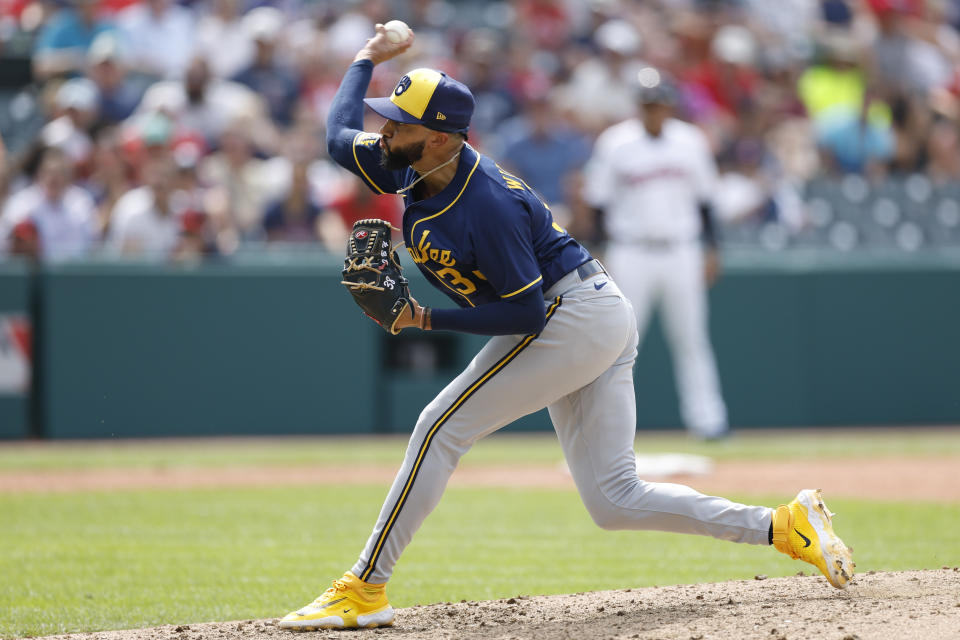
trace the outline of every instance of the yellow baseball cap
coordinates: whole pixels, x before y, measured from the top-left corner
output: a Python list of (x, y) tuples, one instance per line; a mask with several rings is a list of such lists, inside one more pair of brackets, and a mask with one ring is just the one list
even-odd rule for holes
[(420, 68), (410, 71), (401, 77), (390, 97), (368, 98), (363, 100), (372, 110), (385, 118), (399, 122), (411, 124), (419, 124), (432, 129), (449, 132), (467, 133), (475, 104), (474, 98), (468, 87), (439, 70)]

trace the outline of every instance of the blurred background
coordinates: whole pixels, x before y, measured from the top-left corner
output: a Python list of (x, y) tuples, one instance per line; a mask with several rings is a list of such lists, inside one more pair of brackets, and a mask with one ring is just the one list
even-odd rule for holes
[[(634, 114), (636, 71), (652, 65), (672, 75), (679, 89), (678, 115), (706, 132), (721, 171), (715, 195), (725, 275), (711, 293), (711, 328), (732, 427), (952, 423), (960, 422), (960, 367), (960, 0), (546, 0), (496, 1), (0, 0), (0, 438), (275, 433), (372, 433), (409, 430), (420, 408), (467, 362), (483, 340), (469, 335), (419, 334), (390, 339), (360, 315), (338, 283), (346, 230), (359, 218), (401, 219), (399, 197), (375, 196), (325, 155), (324, 121), (341, 75), (380, 21), (404, 19), (418, 36), (409, 53), (376, 68), (370, 94), (385, 95), (405, 70), (423, 65), (443, 69), (471, 87), (477, 100), (469, 141), (523, 178), (549, 202), (557, 220), (602, 258), (604, 236), (583, 195), (581, 171), (601, 130)], [(645, 343), (637, 365), (638, 427), (672, 428), (680, 424), (664, 340), (656, 328)], [(418, 275), (409, 273), (420, 302), (441, 302)], [(522, 420), (519, 429), (550, 428), (544, 414)]]

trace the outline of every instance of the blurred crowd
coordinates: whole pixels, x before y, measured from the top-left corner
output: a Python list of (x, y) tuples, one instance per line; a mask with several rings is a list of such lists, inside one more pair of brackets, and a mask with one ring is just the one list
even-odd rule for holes
[[(324, 146), (324, 121), (341, 75), (379, 22), (403, 18), (416, 32), (416, 43), (405, 55), (376, 68), (370, 94), (385, 95), (404, 71), (422, 65), (442, 69), (470, 86), (477, 100), (469, 142), (521, 176), (549, 202), (559, 220), (587, 242), (601, 242), (594, 215), (583, 200), (581, 171), (599, 131), (636, 113), (636, 72), (649, 65), (661, 69), (678, 87), (677, 115), (704, 128), (721, 169), (714, 204), (725, 226), (774, 219), (795, 230), (808, 223), (803, 186), (816, 177), (856, 175), (872, 183), (920, 174), (936, 184), (960, 180), (960, 0), (520, 0), (513, 2), (437, 0), (280, 0), (274, 3), (251, 0), (0, 0), (0, 56), (8, 56), (12, 42), (31, 41), (30, 61), (41, 124), (28, 143), (5, 151), (0, 178), (0, 257), (16, 253), (55, 261), (98, 253), (158, 259), (195, 260), (274, 245), (341, 251), (347, 228), (359, 217), (381, 217), (397, 222), (402, 212), (397, 196), (373, 197), (358, 181), (328, 160)], [(369, 113), (368, 131), (381, 124)]]

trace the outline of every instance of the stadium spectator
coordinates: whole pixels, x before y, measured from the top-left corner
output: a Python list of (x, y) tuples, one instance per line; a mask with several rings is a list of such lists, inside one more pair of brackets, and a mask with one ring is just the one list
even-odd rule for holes
[(82, 185), (93, 197), (97, 205), (97, 237), (106, 237), (110, 231), (111, 214), (118, 199), (133, 188), (133, 169), (127, 161), (120, 144), (120, 133), (116, 128), (108, 127), (98, 132), (94, 145), (91, 172)]
[(818, 59), (802, 73), (798, 81), (798, 93), (806, 111), (812, 119), (817, 120), (825, 113), (839, 109), (852, 113), (858, 112), (862, 105), (867, 83), (864, 71), (858, 64), (859, 55), (856, 42), (849, 35), (837, 35), (832, 37), (824, 37), (818, 45)]
[(594, 41), (599, 51), (598, 55), (588, 57), (571, 69), (569, 82), (565, 83), (558, 98), (561, 102), (561, 108), (570, 109), (576, 116), (579, 123), (594, 135), (613, 123), (627, 119), (636, 113), (633, 94), (629, 88), (634, 84), (637, 74), (645, 65), (639, 58), (642, 43), (635, 27), (624, 19), (613, 19), (602, 24), (594, 34)]
[(254, 45), (248, 29), (243, 25), (241, 6), (241, 0), (212, 0), (210, 13), (202, 14), (197, 22), (196, 39), (196, 54), (206, 61), (212, 75), (218, 78), (230, 78), (248, 66), (253, 59)]
[(868, 0), (877, 17), (879, 33), (874, 43), (873, 58), (873, 69), (879, 83), (879, 88), (886, 93), (910, 93), (922, 95), (934, 88), (948, 85), (953, 75), (953, 67), (957, 63), (960, 44), (955, 30), (941, 27), (931, 14), (934, 9), (926, 7), (920, 0)]
[(338, 214), (346, 228), (351, 228), (356, 221), (366, 218), (378, 218), (386, 220), (398, 228), (402, 222), (402, 200), (397, 196), (384, 197), (375, 195), (368, 189), (352, 180), (344, 183), (342, 192), (332, 199), (329, 205), (331, 209)]
[(99, 0), (70, 0), (67, 5), (55, 13), (50, 20), (41, 30), (36, 42), (33, 58), (33, 68), (36, 79), (43, 80), (60, 75), (75, 74), (83, 71), (85, 57), (91, 44), (98, 35), (113, 29), (113, 24), (99, 15), (100, 5)]
[(497, 128), (507, 119), (517, 114), (518, 104), (511, 82), (510, 71), (500, 64), (500, 51), (503, 45), (497, 34), (488, 29), (473, 29), (464, 36), (461, 55), (463, 61), (460, 73), (465, 82), (470, 82), (475, 101), (474, 115), (471, 122), (471, 134), (478, 139), (495, 133)]
[(261, 132), (266, 127), (264, 107), (261, 98), (248, 88), (235, 82), (211, 77), (206, 61), (198, 57), (191, 61), (182, 80), (168, 80), (155, 83), (146, 92), (137, 111), (139, 116), (148, 116), (154, 113), (163, 113), (170, 117), (176, 129), (200, 135), (206, 140), (208, 148), (213, 148), (228, 124), (242, 118), (249, 120), (255, 132)]
[(122, 50), (131, 69), (145, 73), (168, 78), (181, 78), (192, 58), (195, 46), (194, 29), (194, 19), (189, 10), (170, 0), (144, 0), (118, 13), (117, 24), (124, 38)]
[(130, 257), (139, 257), (154, 260), (165, 260), (173, 256), (179, 242), (182, 210), (177, 206), (175, 189), (176, 168), (170, 156), (158, 156), (148, 162), (144, 169), (144, 185), (131, 190), (119, 198), (112, 212), (110, 231), (107, 242), (112, 253)]
[(301, 159), (291, 164), (290, 184), (287, 193), (267, 207), (263, 221), (263, 227), (268, 242), (301, 243), (311, 243), (321, 241), (323, 232), (320, 226), (321, 208), (314, 200), (310, 191), (307, 173), (309, 163)]
[(326, 122), (329, 107), (338, 86), (339, 76), (336, 69), (331, 63), (331, 56), (321, 35), (314, 31), (304, 36), (309, 41), (298, 50), (298, 64), (302, 80), (300, 84), (300, 120), (307, 120), (317, 124)]
[[(578, 130), (588, 143), (609, 123), (632, 116), (634, 107), (629, 88), (640, 68), (654, 63), (680, 80), (679, 115), (704, 130), (724, 169), (717, 201), (732, 221), (784, 220), (806, 181), (851, 172), (877, 177), (926, 173), (938, 186), (960, 179), (956, 156), (960, 118), (960, 23), (954, 2), (918, 0), (652, 0), (648, 2), (525, 0), (516, 3), (419, 0), (396, 6), (382, 0), (333, 3), (232, 0), (61, 0), (26, 3), (16, 0), (0, 4), (0, 44), (5, 52), (33, 51), (32, 67), (44, 85), (0, 93), (0, 127), (10, 149), (10, 167), (3, 179), (13, 193), (30, 183), (31, 149), (52, 144), (68, 152), (78, 177), (100, 205), (100, 226), (106, 231), (117, 194), (143, 184), (142, 166), (186, 139), (197, 140), (196, 172), (211, 189), (200, 188), (204, 228), (213, 225), (222, 250), (266, 239), (264, 208), (283, 199), (293, 170), (283, 154), (284, 129), (319, 137), (348, 52), (360, 48), (378, 23), (396, 17), (409, 21), (418, 38), (401, 60), (374, 74), (371, 92), (389, 92), (398, 68), (433, 67), (467, 80), (477, 100), (469, 141), (480, 151), (498, 155), (542, 193), (583, 240), (596, 237), (592, 215), (578, 193), (575, 165), (581, 146)], [(306, 171), (311, 201), (320, 209), (333, 208), (346, 222), (376, 214), (399, 220), (394, 198), (368, 199), (316, 154)], [(239, 121), (249, 158), (243, 160), (225, 130)], [(547, 104), (530, 96), (546, 96), (562, 124), (543, 130)], [(559, 147), (558, 138), (571, 141), (562, 154), (543, 151)], [(98, 131), (105, 128), (111, 141), (101, 149)], [(5, 65), (8, 81), (24, 71)], [(93, 83), (74, 82), (84, 72)]]
[(10, 233), (8, 241), (8, 251), (9, 255), (28, 259), (33, 262), (39, 261), (41, 253), (39, 237), (39, 233), (36, 224), (30, 219), (25, 219), (15, 225)]
[(140, 101), (143, 91), (142, 84), (132, 80), (121, 60), (118, 40), (115, 33), (106, 33), (98, 36), (93, 42), (87, 54), (87, 75), (97, 88), (99, 101), (97, 126), (114, 125), (125, 120), (133, 113)]
[(271, 7), (259, 7), (246, 15), (243, 20), (243, 25), (255, 45), (255, 53), (252, 63), (233, 77), (234, 81), (246, 86), (262, 97), (267, 103), (270, 115), (275, 122), (285, 127), (291, 124), (296, 103), (299, 96), (299, 83), (290, 66), (281, 61), (277, 55), (277, 46), (284, 27), (283, 16), (280, 11)]
[(43, 145), (49, 147), (56, 147), (64, 151), (76, 169), (82, 174), (86, 173), (93, 147), (90, 132), (97, 119), (99, 94), (95, 84), (86, 78), (73, 78), (60, 86), (56, 94), (54, 118), (41, 129), (39, 137)]
[(507, 168), (523, 178), (550, 205), (563, 205), (566, 199), (565, 184), (572, 172), (583, 166), (590, 157), (591, 143), (587, 137), (569, 125), (556, 111), (549, 95), (541, 94), (532, 98), (525, 103), (521, 115), (504, 124), (499, 133), (505, 145), (498, 156)]
[(29, 228), (31, 223), (35, 229), (40, 258), (46, 261), (60, 261), (85, 256), (93, 249), (96, 236), (95, 204), (90, 195), (83, 189), (73, 183), (70, 158), (59, 148), (49, 148), (42, 153), (35, 181), (9, 198), (0, 217), (0, 238), (4, 251), (9, 251), (12, 239), (14, 248), (19, 247), (20, 238), (11, 238), (12, 234), (30, 233)]
[(923, 106), (918, 99), (902, 95), (894, 95), (891, 101), (890, 107), (893, 143), (888, 169), (891, 174), (907, 175), (921, 171), (928, 162), (926, 141), (930, 132), (932, 112)]
[(240, 120), (233, 123), (223, 132), (219, 140), (219, 151), (208, 156), (201, 162), (199, 172), (202, 181), (209, 186), (207, 211), (214, 218), (218, 237), (218, 244), (228, 252), (242, 241), (263, 239), (263, 216), (267, 203), (275, 197), (276, 183), (272, 180), (267, 161), (255, 157), (253, 143), (245, 121)]
[(822, 152), (825, 167), (840, 173), (864, 173), (874, 176), (883, 176), (885, 166), (893, 152), (893, 136), (887, 109), (880, 99), (868, 91), (864, 95), (862, 107), (854, 113), (843, 107), (831, 109), (823, 113), (816, 123), (818, 144)]

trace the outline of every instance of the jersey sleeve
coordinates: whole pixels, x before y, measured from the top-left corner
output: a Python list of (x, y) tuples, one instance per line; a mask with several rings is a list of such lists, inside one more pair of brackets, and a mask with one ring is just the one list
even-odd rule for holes
[(380, 164), (381, 152), (379, 147), (380, 135), (361, 131), (351, 131), (353, 135), (350, 144), (350, 151), (334, 158), (339, 164), (360, 177), (363, 181), (375, 194), (393, 194), (400, 188), (396, 173), (385, 169)]
[(400, 188), (397, 174), (383, 168), (380, 164), (381, 152), (379, 146), (379, 134), (362, 132), (364, 103), (363, 98), (369, 85), (373, 67), (369, 60), (355, 61), (348, 69), (333, 100), (327, 120), (327, 145), (330, 156), (340, 165), (360, 177), (371, 190), (378, 194), (393, 193)]
[(478, 230), (474, 231), (474, 250), (479, 270), (503, 301), (540, 290), (543, 279), (534, 251), (530, 211), (526, 208), (532, 205), (519, 198), (504, 197), (482, 217)]

